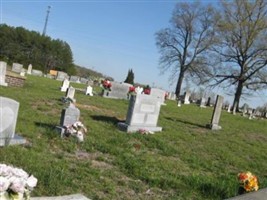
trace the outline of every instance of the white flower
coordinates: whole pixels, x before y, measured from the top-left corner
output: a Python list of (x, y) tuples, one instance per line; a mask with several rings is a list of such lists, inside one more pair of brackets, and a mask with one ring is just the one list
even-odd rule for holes
[(80, 131), (78, 131), (77, 134), (77, 136), (76, 136), (78, 140), (78, 142), (83, 142), (84, 140), (83, 133)]
[(35, 187), (36, 187), (38, 179), (37, 181), (37, 178), (36, 178), (32, 175), (28, 177), (26, 184), (29, 188), (31, 190)]
[(7, 190), (10, 184), (9, 180), (7, 178), (0, 176), (0, 192), (3, 192)]
[(11, 167), (4, 164), (1, 164), (0, 167), (0, 176), (9, 177), (7, 176), (12, 176), (12, 168)]
[(10, 187), (11, 190), (16, 193), (24, 193), (25, 187), (25, 180), (24, 180), (20, 178), (14, 178), (16, 179), (12, 180)]
[(27, 171), (26, 173), (23, 169), (18, 168), (14, 168), (13, 170), (13, 174), (17, 177), (20, 178), (27, 179), (29, 175), (28, 175)]

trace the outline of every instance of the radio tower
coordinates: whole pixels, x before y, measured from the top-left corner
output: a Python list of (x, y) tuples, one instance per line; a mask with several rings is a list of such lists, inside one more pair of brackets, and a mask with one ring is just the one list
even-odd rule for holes
[(51, 6), (48, 6), (46, 18), (44, 27), (42, 35), (45, 36), (46, 32), (46, 31), (48, 20), (49, 15)]

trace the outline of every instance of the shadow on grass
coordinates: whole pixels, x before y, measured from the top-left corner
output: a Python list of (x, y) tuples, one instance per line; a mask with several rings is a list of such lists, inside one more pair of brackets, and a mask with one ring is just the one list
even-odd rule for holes
[(179, 122), (189, 125), (196, 126), (202, 128), (208, 129), (208, 127), (206, 125), (194, 123), (187, 121), (179, 119), (175, 119), (167, 117), (165, 118), (168, 120), (170, 120), (175, 122)]
[(39, 127), (43, 128), (48, 131), (46, 132), (48, 137), (53, 138), (59, 136), (56, 134), (54, 134), (58, 132), (59, 135), (59, 130), (57, 130), (56, 126), (59, 126), (55, 124), (51, 124), (39, 122), (35, 122), (35, 125)]
[(100, 121), (113, 124), (116, 125), (117, 125), (118, 122), (122, 122), (120, 120), (115, 117), (104, 116), (100, 115), (94, 115), (92, 116), (91, 116), (93, 120)]

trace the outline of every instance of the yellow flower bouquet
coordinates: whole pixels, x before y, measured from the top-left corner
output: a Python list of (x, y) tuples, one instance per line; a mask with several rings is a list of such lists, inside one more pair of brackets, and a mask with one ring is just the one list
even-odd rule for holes
[(258, 180), (257, 177), (250, 172), (249, 171), (247, 172), (242, 172), (238, 174), (238, 179), (240, 187), (239, 189), (239, 193), (249, 193), (247, 192), (257, 191), (259, 188), (258, 184)]

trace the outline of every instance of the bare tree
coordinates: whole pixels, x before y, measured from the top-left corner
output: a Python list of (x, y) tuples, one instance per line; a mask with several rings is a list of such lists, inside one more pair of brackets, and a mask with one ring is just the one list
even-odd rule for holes
[(170, 69), (171, 73), (170, 80), (176, 80), (178, 76), (175, 92), (178, 98), (180, 95), (183, 81), (185, 77), (193, 77), (194, 80), (199, 83), (203, 83), (208, 80), (208, 78), (211, 74), (210, 66), (207, 52), (214, 43), (215, 42), (214, 25), (216, 23), (215, 10), (210, 6), (204, 6), (199, 3), (178, 3), (175, 8), (172, 17), (170, 21), (171, 27), (160, 30), (156, 34), (156, 44), (161, 55), (160, 60), (160, 68), (162, 73)]
[(220, 19), (217, 33), (221, 41), (220, 46), (216, 46), (215, 50), (221, 56), (221, 67), (218, 68), (218, 72), (216, 80), (216, 84), (220, 84), (224, 82), (235, 87), (235, 94), (233, 104), (233, 111), (238, 110), (241, 96), (250, 90), (254, 90), (263, 89), (267, 84), (267, 36), (267, 0), (257, 0), (253, 1), (245, 0), (235, 0), (233, 1), (222, 1), (222, 15)]

